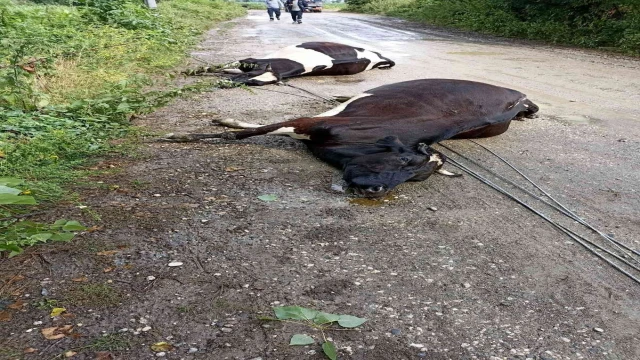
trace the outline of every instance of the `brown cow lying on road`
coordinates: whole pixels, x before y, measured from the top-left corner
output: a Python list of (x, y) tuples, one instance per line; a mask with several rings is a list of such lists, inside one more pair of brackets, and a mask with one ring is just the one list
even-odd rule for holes
[(488, 137), (501, 134), (508, 129), (511, 120), (536, 113), (539, 108), (518, 91), (482, 83), (461, 80), (441, 79), (425, 79), (390, 84), (373, 89), (354, 97), (333, 109), (314, 117), (306, 117), (270, 125), (261, 126), (233, 121), (220, 122), (224, 126), (244, 128), (240, 131), (217, 134), (201, 134), (187, 135), (189, 139), (215, 138), (242, 139), (259, 135), (286, 135), (303, 140), (318, 158), (344, 170), (344, 180), (358, 193), (367, 197), (380, 197), (401, 183), (408, 181), (422, 181), (441, 168), (446, 159), (444, 155), (432, 149), (429, 145), (448, 139)]

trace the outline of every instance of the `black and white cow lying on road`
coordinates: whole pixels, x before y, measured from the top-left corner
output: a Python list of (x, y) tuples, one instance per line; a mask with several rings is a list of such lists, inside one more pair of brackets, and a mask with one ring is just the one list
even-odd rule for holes
[(183, 137), (174, 137), (177, 141), (211, 138), (242, 139), (259, 135), (287, 135), (304, 141), (312, 152), (320, 159), (344, 170), (344, 181), (358, 193), (367, 197), (379, 197), (405, 181), (423, 181), (440, 169), (446, 160), (444, 155), (432, 149), (429, 145), (448, 139), (489, 137), (501, 134), (507, 130), (512, 119), (532, 115), (538, 111), (538, 107), (523, 94), (514, 90), (477, 82), (445, 79), (427, 79), (396, 83), (376, 88), (354, 97), (333, 109), (314, 117), (306, 117), (270, 125), (261, 126), (229, 120), (221, 122), (222, 125), (245, 129), (240, 131), (217, 134), (194, 134)]
[(326, 42), (308, 42), (298, 45), (286, 47), (261, 59), (249, 58), (239, 61), (238, 69), (229, 69), (223, 70), (231, 80), (249, 85), (263, 85), (276, 83), (284, 79), (299, 76), (342, 75), (351, 75), (375, 68), (390, 68), (396, 65), (393, 61), (376, 52), (338, 43)]

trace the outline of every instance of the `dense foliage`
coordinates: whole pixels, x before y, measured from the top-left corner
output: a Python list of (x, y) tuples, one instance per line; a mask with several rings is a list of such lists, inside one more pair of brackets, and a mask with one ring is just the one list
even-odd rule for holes
[[(0, 0), (0, 176), (24, 179), (31, 194), (42, 201), (57, 198), (62, 194), (61, 185), (80, 174), (73, 169), (94, 156), (114, 149), (109, 140), (131, 134), (129, 120), (132, 115), (146, 112), (180, 94), (182, 90), (163, 87), (163, 82), (169, 82), (165, 70), (175, 66), (185, 58), (187, 48), (195, 42), (203, 31), (215, 22), (241, 15), (245, 11), (234, 3), (217, 0), (162, 0), (157, 11), (148, 10), (139, 0), (36, 0), (30, 1)], [(0, 202), (0, 244), (7, 238), (9, 226), (15, 226), (21, 213), (31, 211), (27, 204), (9, 204)], [(151, 87), (162, 90), (142, 91)]]
[(398, 16), (442, 26), (452, 26), (465, 29), (490, 33), (502, 36), (544, 40), (562, 44), (569, 44), (593, 48), (608, 48), (615, 49), (631, 54), (640, 54), (640, 2), (635, 0), (457, 0), (347, 0), (350, 10)]

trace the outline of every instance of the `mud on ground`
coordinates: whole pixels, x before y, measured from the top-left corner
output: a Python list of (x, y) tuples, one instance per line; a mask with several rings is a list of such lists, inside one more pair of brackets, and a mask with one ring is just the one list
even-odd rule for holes
[[(77, 187), (84, 210), (68, 203), (46, 217), (51, 220), (63, 216), (97, 226), (70, 243), (37, 247), (16, 258), (0, 260), (0, 298), (6, 311), (0, 320), (1, 358), (53, 359), (73, 350), (73, 359), (149, 359), (159, 357), (149, 346), (164, 341), (173, 347), (163, 355), (169, 359), (323, 359), (319, 345), (288, 347), (291, 334), (307, 333), (319, 340), (319, 334), (294, 324), (260, 321), (258, 315), (271, 315), (273, 306), (293, 304), (369, 318), (359, 331), (330, 331), (342, 359), (639, 359), (639, 286), (599, 261), (535, 216), (467, 176), (460, 178), (432, 177), (426, 182), (401, 185), (388, 201), (368, 206), (353, 204), (348, 196), (329, 190), (340, 172), (314, 159), (301, 143), (288, 138), (262, 137), (243, 141), (188, 144), (145, 143), (138, 157), (107, 160), (97, 166), (119, 170)], [(341, 37), (352, 43), (358, 38), (376, 48), (410, 42), (394, 70), (355, 75), (349, 78), (294, 79), (291, 83), (326, 95), (353, 95), (383, 83), (421, 77), (445, 76), (476, 79), (493, 75), (494, 83), (508, 82), (506, 63), (535, 68), (540, 74), (518, 84), (542, 109), (540, 118), (514, 123), (506, 135), (481, 141), (516, 164), (572, 208), (617, 237), (636, 247), (639, 230), (638, 163), (638, 134), (623, 87), (635, 85), (588, 79), (608, 67), (608, 77), (624, 79), (639, 71), (632, 60), (611, 60), (572, 50), (532, 49), (522, 45), (474, 42), (453, 35), (446, 37), (392, 20), (348, 14), (305, 14), (305, 29), (270, 28), (261, 11), (235, 21), (235, 28), (213, 29), (194, 55), (219, 63), (277, 49), (287, 42)], [(290, 88), (270, 86), (250, 92), (240, 89), (216, 90), (178, 101), (138, 122), (156, 132), (218, 132), (210, 121), (221, 116), (263, 124), (320, 113), (331, 106)], [(572, 60), (585, 66), (584, 77), (568, 77), (563, 88), (555, 87), (559, 77), (531, 64), (554, 58), (558, 67)], [(470, 143), (452, 141), (447, 144), (497, 169), (500, 163)], [(62, 339), (45, 340), (40, 330), (65, 325), (74, 326)], [(473, 60), (460, 60), (460, 49), (484, 53)], [(571, 86), (577, 82), (598, 82), (581, 93)], [(65, 307), (66, 313), (52, 320), (49, 315), (53, 307)], [(257, 196), (274, 193), (278, 200), (264, 203)]]

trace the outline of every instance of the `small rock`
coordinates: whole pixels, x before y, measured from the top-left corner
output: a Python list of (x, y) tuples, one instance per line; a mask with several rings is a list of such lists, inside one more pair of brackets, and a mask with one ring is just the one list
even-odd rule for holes
[(412, 343), (408, 345), (411, 347), (422, 348), (424, 348), (424, 345), (422, 344)]
[(189, 347), (188, 353), (194, 353), (198, 352), (198, 348), (192, 347), (190, 349)]
[(561, 337), (560, 339), (564, 342), (569, 343), (571, 340), (565, 337)]
[(35, 325), (40, 325), (44, 323), (41, 321), (36, 321), (32, 324)]
[(390, 330), (391, 334), (395, 335), (399, 335), (401, 332), (401, 330), (396, 328), (394, 328)]
[(592, 329), (595, 330), (593, 331), (600, 333), (604, 332), (605, 331), (601, 328), (596, 327)]
[(424, 352), (420, 352), (419, 354), (418, 352), (418, 357), (419, 357), (423, 358), (427, 356), (428, 355)]
[(434, 211), (434, 212), (438, 210), (436, 207), (428, 207), (428, 210)]
[(148, 281), (152, 281), (156, 279), (156, 277), (154, 276), (148, 276), (147, 279)]
[(464, 283), (461, 285), (465, 288), (470, 288), (471, 286), (471, 284), (469, 283)]
[(316, 354), (316, 350), (311, 350), (306, 353), (310, 355), (314, 355)]
[(220, 331), (228, 333), (232, 332), (232, 330), (233, 329), (224, 327), (220, 329), (222, 330)]
[(183, 264), (183, 262), (177, 261), (173, 261), (168, 264), (169, 267), (175, 267), (182, 266)]
[(146, 332), (152, 329), (151, 328), (150, 326), (149, 326), (147, 326), (141, 329), (142, 332)]
[(159, 352), (157, 353), (156, 354), (157, 357), (162, 357), (166, 356), (166, 352)]
[(49, 292), (46, 288), (42, 288), (41, 293), (42, 296), (49, 296), (50, 293)]

